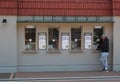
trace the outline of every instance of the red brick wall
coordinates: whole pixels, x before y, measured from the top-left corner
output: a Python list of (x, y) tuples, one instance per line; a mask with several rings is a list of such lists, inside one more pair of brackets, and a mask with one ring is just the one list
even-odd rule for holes
[(17, 0), (0, 0), (0, 15), (17, 15)]
[[(62, 16), (67, 16), (65, 15), (70, 16), (111, 16), (113, 15), (120, 16), (120, 0), (4, 0), (0, 0), (0, 15), (14, 15), (29, 16), (33, 16), (37, 15), (40, 16), (42, 15), (43, 16), (45, 15), (50, 16), (48, 15), (53, 16), (57, 16), (55, 15)], [(111, 2), (113, 1), (113, 3)]]
[(18, 11), (19, 15), (48, 15), (52, 16), (50, 15), (54, 16), (58, 15), (59, 16), (66, 16), (64, 15), (71, 16), (111, 16), (112, 14), (112, 2), (109, 0), (34, 0), (36, 1), (28, 0), (19, 0), (19, 2), (18, 6), (19, 10)]
[(113, 15), (116, 16), (120, 16), (120, 0), (113, 0)]

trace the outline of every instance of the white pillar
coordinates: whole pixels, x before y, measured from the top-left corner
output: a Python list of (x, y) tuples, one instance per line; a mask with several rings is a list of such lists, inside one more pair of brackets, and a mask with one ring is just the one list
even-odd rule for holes
[(120, 71), (120, 17), (116, 16), (114, 17), (113, 30), (113, 71)]
[[(12, 72), (16, 72), (17, 70), (17, 32), (16, 27), (17, 17), (15, 16), (0, 16), (0, 73), (3, 72), (3, 73), (7, 72), (5, 73)], [(6, 19), (7, 22), (3, 23), (2, 24), (3, 19)]]

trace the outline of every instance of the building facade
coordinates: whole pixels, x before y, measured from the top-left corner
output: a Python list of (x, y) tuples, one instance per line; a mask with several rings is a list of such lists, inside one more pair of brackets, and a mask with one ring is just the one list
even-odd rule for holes
[(106, 34), (110, 41), (109, 44), (110, 46), (108, 62), (109, 62), (109, 70), (114, 71), (120, 71), (120, 59), (119, 61), (120, 53), (120, 49), (119, 51), (120, 43), (119, 45), (120, 39), (119, 25), (120, 19), (120, 1), (118, 0), (1, 0), (0, 3), (0, 40), (0, 72), (33, 72), (56, 71), (100, 71), (102, 68), (100, 60), (99, 61), (100, 55), (99, 45), (95, 42), (101, 37), (102, 34)]

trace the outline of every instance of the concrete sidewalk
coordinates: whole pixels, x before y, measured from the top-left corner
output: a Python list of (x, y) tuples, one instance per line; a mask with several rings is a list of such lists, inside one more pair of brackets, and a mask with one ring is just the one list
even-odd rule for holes
[(6, 79), (10, 78), (11, 73), (0, 73), (0, 79)]
[(69, 71), (71, 72), (17, 72), (14, 77), (15, 78), (46, 78), (61, 77), (97, 77), (95, 76), (102, 77), (100, 76), (105, 77), (120, 77), (120, 73), (118, 72), (80, 72), (82, 71), (73, 72)]
[(64, 71), (60, 72), (24, 72), (10, 73), (0, 73), (0, 79), (8, 79), (23, 78), (29, 78), (27, 79), (32, 78), (57, 78), (55, 77), (59, 78), (57, 77), (62, 78), (60, 77), (71, 78), (76, 77), (83, 78), (88, 77), (86, 78), (97, 77), (120, 77), (120, 72), (85, 72), (87, 71), (83, 72), (79, 71), (75, 71), (71, 72), (73, 71), (69, 71), (65, 72), (67, 71), (63, 72)]
[(9, 74), (9, 77), (10, 78), (4, 78), (0, 78), (0, 81), (5, 82), (120, 82), (120, 72), (80, 72), (82, 71), (73, 72), (69, 71), (71, 72), (66, 71), (68, 72), (19, 72), (15, 73), (7, 74), (4, 75), (3, 73), (0, 73), (0, 75), (5, 76), (7, 76), (8, 77)]

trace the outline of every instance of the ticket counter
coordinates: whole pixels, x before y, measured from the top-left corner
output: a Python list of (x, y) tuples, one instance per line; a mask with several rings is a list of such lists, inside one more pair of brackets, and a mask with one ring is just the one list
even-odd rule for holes
[(101, 36), (102, 34), (106, 34), (107, 36), (110, 40), (110, 47), (109, 66), (109, 70), (112, 70), (112, 51), (112, 41), (113, 35), (112, 37), (113, 31), (113, 27), (112, 23), (71, 23), (73, 22), (69, 23), (20, 23), (22, 22), (18, 23), (18, 63), (19, 61), (18, 67), (18, 71), (64, 71), (100, 71), (102, 68), (101, 63), (99, 59), (100, 58), (100, 54), (99, 45), (98, 46), (97, 41)]

